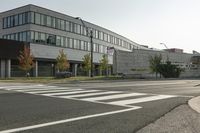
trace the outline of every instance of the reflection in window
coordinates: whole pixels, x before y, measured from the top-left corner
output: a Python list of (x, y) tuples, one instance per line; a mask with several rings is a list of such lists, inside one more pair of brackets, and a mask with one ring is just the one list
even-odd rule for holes
[(56, 45), (56, 36), (54, 35), (47, 34), (47, 44)]

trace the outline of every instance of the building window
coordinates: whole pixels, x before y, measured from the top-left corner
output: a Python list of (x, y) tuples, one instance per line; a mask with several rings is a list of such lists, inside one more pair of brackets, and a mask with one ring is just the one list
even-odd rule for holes
[(61, 29), (61, 20), (60, 19), (56, 19), (56, 27), (57, 29)]
[(73, 39), (71, 37), (69, 40), (69, 47), (72, 48), (73, 48)]
[(56, 45), (56, 36), (54, 35), (47, 34), (47, 44)]
[(10, 17), (7, 17), (7, 26), (9, 29), (10, 25)]
[(31, 12), (31, 23), (35, 23), (35, 13), (33, 12)]
[(61, 37), (61, 47), (64, 47), (65, 41), (65, 37)]
[(68, 39), (66, 36), (65, 41), (64, 47), (69, 47), (69, 37)]
[(17, 26), (18, 24), (18, 15), (15, 15), (14, 18), (14, 26)]
[(19, 41), (23, 41), (23, 33), (21, 32), (18, 33), (19, 39)]
[(65, 30), (65, 21), (63, 20), (61, 20), (60, 24), (61, 22), (61, 30)]
[(22, 32), (22, 41), (26, 42), (27, 40), (27, 36), (26, 32)]
[(46, 19), (45, 15), (41, 14), (40, 17), (41, 21), (41, 25), (46, 25), (45, 22), (45, 17)]
[(61, 37), (60, 36), (56, 36), (56, 46), (61, 46)]
[(30, 34), (30, 40), (31, 42), (35, 42), (34, 32), (32, 31), (30, 32), (31, 36)]
[(19, 25), (22, 25), (22, 20), (23, 22), (22, 18), (22, 14), (19, 14)]
[(10, 27), (13, 27), (14, 25), (14, 16), (11, 16), (10, 19)]
[(46, 42), (45, 34), (43, 33), (41, 33), (40, 36), (40, 42), (43, 44), (47, 43)]
[(47, 26), (50, 27), (52, 26), (52, 21), (50, 16), (47, 16)]
[(66, 29), (64, 30), (69, 31), (70, 31), (70, 22), (66, 21), (65, 24), (66, 22)]
[(80, 45), (81, 45), (80, 48), (82, 50), (84, 50), (84, 41), (81, 40)]
[(52, 27), (55, 28), (56, 28), (56, 20), (53, 16), (52, 21)]
[(3, 28), (7, 28), (6, 23), (7, 25), (7, 18), (3, 18)]
[(39, 24), (39, 26), (41, 21), (40, 14), (39, 13), (35, 13), (35, 24)]
[(77, 33), (80, 34), (81, 34), (81, 27), (78, 23), (77, 25)]
[(25, 13), (22, 13), (22, 24), (25, 24), (26, 22), (26, 17)]
[(104, 33), (104, 41), (107, 41), (107, 35), (108, 34)]

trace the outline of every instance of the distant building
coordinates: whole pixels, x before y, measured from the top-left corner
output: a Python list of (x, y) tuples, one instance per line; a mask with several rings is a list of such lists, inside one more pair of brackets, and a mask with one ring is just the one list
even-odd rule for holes
[(165, 63), (166, 61), (170, 61), (173, 64), (179, 67), (184, 69), (184, 72), (181, 73), (180, 77), (184, 78), (193, 77), (200, 77), (200, 53), (198, 56), (193, 54), (184, 53), (180, 51), (176, 52), (175, 52), (173, 48), (172, 52), (157, 50), (148, 50), (140, 49), (136, 49), (131, 52), (116, 50), (115, 51), (113, 62), (113, 70), (114, 74), (119, 74), (130, 75), (134, 77), (141, 78), (151, 78), (155, 77), (155, 74), (152, 74), (150, 69), (149, 58), (150, 56), (161, 55), (162, 57), (162, 62)]
[(176, 53), (183, 53), (183, 49), (173, 48), (169, 48), (171, 49), (164, 49), (164, 51), (166, 51)]

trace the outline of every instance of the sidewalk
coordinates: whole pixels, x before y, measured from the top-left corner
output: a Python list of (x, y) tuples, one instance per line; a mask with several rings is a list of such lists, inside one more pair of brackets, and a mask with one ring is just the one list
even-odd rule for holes
[(136, 133), (200, 133), (200, 97), (197, 97), (192, 99), (187, 103), (189, 104), (182, 105), (176, 108), (159, 119), (140, 130)]

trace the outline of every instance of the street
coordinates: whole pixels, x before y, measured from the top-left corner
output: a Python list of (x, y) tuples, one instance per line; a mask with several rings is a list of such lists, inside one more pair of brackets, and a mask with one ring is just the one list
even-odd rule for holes
[(63, 133), (110, 133), (132, 133), (137, 131), (145, 126), (161, 117), (168, 112), (182, 104), (186, 104), (189, 99), (200, 95), (200, 84), (198, 80), (169, 80), (147, 81), (133, 81), (126, 80), (122, 81), (111, 81), (91, 82), (68, 84), (46, 84), (4, 83), (0, 83), (0, 133), (20, 132), (25, 133), (56, 133), (54, 132)]

